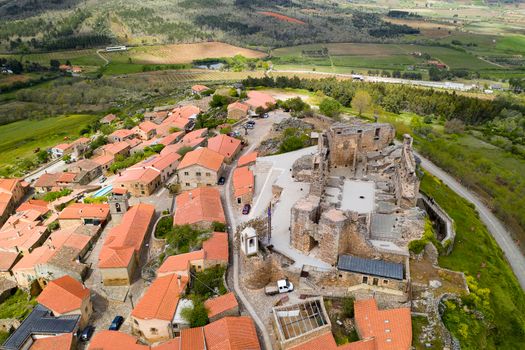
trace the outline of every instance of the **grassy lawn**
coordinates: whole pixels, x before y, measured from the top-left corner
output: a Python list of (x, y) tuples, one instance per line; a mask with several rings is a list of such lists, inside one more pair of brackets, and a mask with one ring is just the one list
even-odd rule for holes
[(84, 127), (98, 118), (96, 115), (88, 115), (80, 114), (78, 115), (69, 115), (56, 117), (52, 117), (40, 120), (24, 120), (0, 126), (0, 158), (0, 170), (10, 165), (15, 165), (24, 158), (33, 158), (35, 149), (44, 149), (55, 145), (69, 138), (74, 139), (78, 138), (80, 132)]
[[(453, 252), (448, 256), (439, 257), (440, 266), (458, 271), (462, 271), (475, 278), (480, 288), (486, 288), (490, 290), (487, 309), (492, 310), (492, 314), (486, 312), (487, 323), (479, 320), (459, 309), (447, 311), (445, 321), (449, 329), (461, 342), (462, 349), (523, 349), (525, 345), (525, 296), (502, 251), (480, 220), (476, 211), (471, 204), (459, 196), (433, 176), (425, 175), (421, 184), (421, 190), (433, 197), (455, 221), (457, 234)], [(458, 330), (461, 323), (466, 324), (468, 328), (466, 336)]]
[(0, 304), (0, 319), (9, 318), (15, 318), (20, 320), (26, 317), (31, 311), (36, 304), (35, 298), (28, 299), (29, 295), (21, 290), (17, 290), (15, 294), (6, 299), (5, 301)]
[(7, 339), (9, 337), (10, 333), (6, 332), (0, 331), (0, 345), (4, 343)]

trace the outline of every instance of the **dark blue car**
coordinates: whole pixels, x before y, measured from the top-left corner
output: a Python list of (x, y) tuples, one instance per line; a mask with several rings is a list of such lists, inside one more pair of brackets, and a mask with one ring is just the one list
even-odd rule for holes
[(121, 316), (116, 316), (113, 320), (109, 328), (109, 330), (118, 331), (124, 321), (124, 318)]
[(86, 326), (88, 327), (84, 328), (82, 332), (80, 337), (81, 341), (89, 341), (93, 334), (95, 329), (95, 327), (91, 326)]

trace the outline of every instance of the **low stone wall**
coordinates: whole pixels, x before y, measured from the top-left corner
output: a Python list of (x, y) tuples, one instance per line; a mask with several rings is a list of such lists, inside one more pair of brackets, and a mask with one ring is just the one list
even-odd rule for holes
[(419, 207), (425, 210), (431, 219), (433, 221), (437, 223), (438, 235), (438, 239), (441, 243), (444, 248), (447, 255), (451, 253), (456, 234), (454, 227), (454, 221), (434, 200), (423, 193), (420, 193), (417, 203)]
[(0, 319), (0, 331), (9, 333), (12, 331), (17, 329), (20, 325), (20, 321), (17, 319)]

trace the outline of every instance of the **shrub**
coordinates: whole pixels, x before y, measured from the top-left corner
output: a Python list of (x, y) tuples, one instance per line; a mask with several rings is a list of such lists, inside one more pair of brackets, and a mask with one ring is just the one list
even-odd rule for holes
[(226, 224), (220, 222), (214, 221), (212, 224), (212, 230), (215, 232), (226, 232)]
[(340, 113), (342, 108), (342, 105), (336, 100), (332, 98), (328, 97), (325, 97), (321, 102), (319, 106), (319, 109), (321, 113), (329, 117), (333, 118), (337, 117)]
[(197, 298), (193, 298), (193, 307), (186, 307), (181, 310), (181, 315), (190, 325), (190, 327), (200, 327), (205, 325), (209, 322), (208, 315), (208, 311), (205, 306), (203, 302)]

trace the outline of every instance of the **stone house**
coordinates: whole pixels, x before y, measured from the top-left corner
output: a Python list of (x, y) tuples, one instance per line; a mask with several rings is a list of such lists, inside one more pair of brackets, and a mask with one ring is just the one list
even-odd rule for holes
[(206, 300), (204, 304), (208, 312), (208, 316), (210, 323), (229, 316), (239, 316), (239, 306), (234, 293), (230, 292), (229, 293)]
[(239, 120), (247, 117), (250, 107), (250, 106), (244, 103), (237, 101), (228, 105), (227, 109), (227, 113), (228, 119)]
[(77, 178), (78, 183), (82, 185), (88, 184), (90, 182), (102, 175), (102, 170), (100, 164), (89, 159), (83, 159), (69, 165), (68, 170), (70, 172), (79, 174)]
[(68, 276), (63, 277), (50, 281), (37, 298), (38, 303), (44, 306), (53, 312), (55, 316), (80, 315), (80, 328), (86, 327), (93, 311), (92, 304), (90, 298), (90, 290), (77, 280)]
[(254, 187), (254, 175), (252, 171), (247, 167), (239, 167), (234, 170), (233, 175), (233, 184), (232, 193), (235, 204), (240, 207), (244, 206), (246, 204), (251, 204), (253, 199)]
[(0, 226), (4, 224), (10, 215), (21, 202), (28, 189), (28, 184), (24, 181), (20, 179), (0, 179)]
[(127, 169), (123, 172), (118, 174), (118, 176), (114, 182), (114, 186), (127, 190), (132, 196), (138, 197), (149, 196), (155, 192), (162, 184), (160, 172), (158, 170), (150, 168), (144, 168), (139, 168)]
[(132, 207), (123, 215), (121, 223), (110, 230), (105, 240), (99, 256), (98, 267), (101, 273), (104, 285), (129, 285), (131, 284), (134, 271), (140, 266), (140, 258), (143, 254), (145, 247), (145, 243), (148, 239), (155, 216), (155, 207), (146, 203), (141, 203)]
[(206, 186), (212, 186), (216, 185), (221, 175), (222, 176), (224, 156), (207, 148), (200, 148), (187, 153), (179, 164), (177, 168), (180, 183), (183, 190)]
[(240, 140), (229, 136), (224, 134), (221, 134), (214, 137), (209, 138), (207, 148), (220, 154), (224, 156), (224, 161), (229, 164), (237, 155), (242, 149), (242, 145)]
[(174, 225), (183, 225), (188, 224), (203, 228), (210, 228), (213, 222), (225, 223), (225, 216), (220, 197), (220, 191), (215, 187), (201, 187), (192, 190), (188, 190), (181, 193), (176, 197), (176, 207), (174, 215)]
[(69, 228), (76, 227), (80, 225), (104, 226), (110, 217), (109, 212), (109, 206), (106, 204), (95, 204), (73, 203), (65, 208), (58, 216), (59, 223), (61, 228)]
[(113, 132), (113, 133), (108, 136), (108, 141), (111, 143), (122, 142), (124, 141), (133, 139), (136, 135), (135, 130), (124, 129), (120, 129)]
[(210, 88), (204, 85), (200, 85), (199, 84), (192, 86), (191, 89), (192, 94), (197, 95), (199, 95), (205, 91), (211, 90), (210, 89)]
[(158, 125), (150, 121), (144, 121), (134, 128), (134, 130), (136, 134), (142, 140), (149, 140), (153, 138), (156, 134), (156, 129)]

